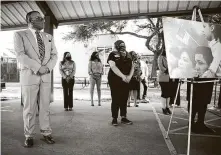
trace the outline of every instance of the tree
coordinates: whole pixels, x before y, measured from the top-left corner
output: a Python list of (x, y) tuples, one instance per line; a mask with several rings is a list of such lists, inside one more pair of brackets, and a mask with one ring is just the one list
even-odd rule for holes
[[(127, 30), (127, 26), (130, 21), (126, 20), (116, 21), (100, 21), (78, 25), (74, 25), (72, 26), (73, 30), (64, 36), (63, 40), (74, 40), (74, 42), (80, 41), (83, 42), (87, 42), (97, 36), (97, 35), (102, 33), (105, 34), (122, 35), (127, 34), (140, 38), (146, 39), (145, 45), (148, 49), (154, 53), (154, 59), (152, 67), (152, 72), (151, 76), (156, 78), (157, 58), (160, 53), (162, 46), (162, 19), (160, 18), (148, 18), (141, 21), (142, 20), (133, 20), (132, 23), (135, 28), (136, 29), (132, 32)], [(143, 34), (144, 30), (146, 35)]]

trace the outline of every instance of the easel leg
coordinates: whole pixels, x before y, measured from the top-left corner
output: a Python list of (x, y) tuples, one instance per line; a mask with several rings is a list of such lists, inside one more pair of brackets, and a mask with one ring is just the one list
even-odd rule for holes
[(191, 129), (192, 115), (192, 106), (193, 92), (193, 81), (191, 81), (191, 87), (190, 96), (190, 100), (189, 115), (189, 123), (188, 136), (188, 140), (187, 155), (191, 154), (190, 153), (190, 140), (191, 136), (190, 138), (191, 134)]
[(177, 98), (178, 93), (181, 83), (180, 79), (178, 85), (176, 92), (175, 99), (174, 100), (172, 113), (170, 119), (168, 129), (166, 135), (165, 139), (166, 138), (167, 140), (169, 132), (172, 120), (173, 115), (174, 113), (175, 105)]

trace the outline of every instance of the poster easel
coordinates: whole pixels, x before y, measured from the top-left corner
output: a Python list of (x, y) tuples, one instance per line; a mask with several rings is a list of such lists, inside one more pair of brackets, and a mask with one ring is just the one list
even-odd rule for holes
[[(190, 146), (191, 134), (191, 130), (192, 114), (192, 108), (193, 92), (193, 84), (196, 83), (207, 83), (211, 82), (213, 83), (221, 80), (200, 81), (195, 81), (193, 77), (191, 80), (187, 80), (179, 79), (178, 87), (177, 88), (175, 97), (173, 105), (172, 113), (170, 119), (167, 132), (166, 133), (166, 137), (165, 137), (167, 140), (169, 132), (173, 116), (174, 113), (175, 105), (177, 98), (178, 92), (180, 88), (182, 82), (190, 82), (190, 95), (189, 116), (188, 133), (187, 151), (187, 155), (190, 155)], [(192, 21), (196, 21), (196, 14), (198, 10), (198, 13), (200, 17), (201, 21), (202, 22), (204, 23), (203, 17), (199, 7), (198, 6), (194, 6), (193, 8)]]

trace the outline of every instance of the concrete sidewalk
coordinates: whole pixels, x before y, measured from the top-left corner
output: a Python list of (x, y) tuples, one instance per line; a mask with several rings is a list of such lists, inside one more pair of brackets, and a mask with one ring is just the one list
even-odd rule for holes
[[(1, 102), (1, 111), (2, 139), (1, 143), (2, 149), (2, 155), (27, 155), (31, 154), (36, 155), (40, 155), (53, 154), (58, 155), (62, 154), (67, 155), (116, 155), (120, 154), (131, 155), (137, 154), (138, 155), (181, 155), (186, 154), (187, 146), (187, 136), (188, 114), (186, 110), (185, 91), (181, 90), (182, 108), (176, 108), (169, 135), (169, 139), (165, 140), (165, 132), (168, 126), (170, 117), (162, 114), (160, 99), (160, 89), (156, 88), (148, 90), (148, 98), (151, 100), (149, 104), (140, 103), (138, 108), (132, 107), (128, 109), (128, 117), (135, 123), (131, 126), (123, 125), (116, 127), (111, 126), (111, 117), (110, 106), (111, 100), (110, 95), (110, 91), (107, 87), (103, 87), (102, 92), (102, 107), (97, 107), (97, 101), (95, 101), (95, 107), (90, 107), (89, 87), (83, 89), (75, 87), (74, 94), (74, 111), (70, 112), (64, 112), (63, 103), (63, 95), (61, 87), (55, 87), (55, 102), (50, 106), (53, 135), (56, 141), (55, 145), (47, 145), (39, 139), (43, 137), (39, 133), (39, 121), (36, 122), (36, 129), (35, 144), (33, 148), (27, 149), (22, 146), (24, 141), (23, 128), (22, 109), (20, 99), (15, 100), (11, 99)], [(217, 132), (211, 135), (206, 134), (192, 134), (191, 139), (191, 155), (221, 155), (221, 118), (217, 115), (211, 113), (207, 111), (206, 118), (206, 124)], [(9, 87), (4, 91), (5, 95), (20, 96), (19, 87), (15, 87)], [(96, 91), (95, 89), (95, 100), (97, 100)], [(214, 106), (212, 102), (210, 106)]]
[(138, 108), (132, 107), (128, 109), (128, 117), (135, 123), (132, 125), (123, 125), (121, 124), (117, 127), (112, 126), (111, 123), (110, 102), (103, 102), (101, 107), (96, 106), (91, 108), (89, 101), (74, 101), (74, 111), (64, 112), (63, 108), (63, 104), (60, 100), (51, 105), (51, 118), (53, 133), (53, 135), (57, 143), (53, 145), (48, 145), (39, 139), (43, 137), (39, 133), (39, 123), (36, 121), (36, 134), (33, 148), (29, 149), (23, 147), (24, 138), (23, 133), (22, 106), (21, 108), (19, 100), (2, 102), (2, 118), (1, 122), (2, 128), (2, 155), (44, 155), (48, 154), (59, 155), (122, 155), (170, 155), (170, 153), (165, 142), (156, 120), (150, 104), (143, 104)]

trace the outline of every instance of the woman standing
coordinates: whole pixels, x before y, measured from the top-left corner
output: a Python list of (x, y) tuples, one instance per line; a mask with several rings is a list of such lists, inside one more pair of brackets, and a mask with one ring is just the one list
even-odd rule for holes
[(62, 83), (64, 98), (64, 105), (65, 111), (72, 111), (73, 105), (73, 89), (75, 81), (76, 66), (74, 61), (72, 60), (70, 52), (65, 52), (63, 56), (63, 60), (60, 63), (59, 70), (60, 68), (60, 73), (62, 76)]
[(114, 43), (116, 51), (114, 51), (110, 53), (108, 58), (107, 61), (110, 66), (110, 69), (108, 75), (108, 82), (110, 87), (111, 93), (112, 102), (111, 107), (113, 121), (112, 119), (112, 125), (117, 126), (118, 124), (117, 120), (118, 116), (118, 112), (120, 108), (121, 122), (121, 123), (128, 124), (132, 124), (132, 122), (131, 121), (127, 119), (127, 103), (129, 92), (129, 83), (134, 71), (134, 68), (132, 63), (131, 56), (127, 53), (125, 44), (122, 40), (118, 40)]
[(129, 91), (130, 89), (128, 100), (128, 107), (130, 107), (130, 99), (133, 94), (134, 103), (134, 106), (137, 107), (138, 107), (137, 100), (137, 95), (139, 88), (140, 90), (141, 72), (141, 65), (139, 61), (138, 62), (138, 57), (137, 53), (136, 53), (133, 51), (132, 50), (129, 54), (131, 55), (134, 66), (134, 71), (133, 75), (129, 84)]
[(159, 83), (161, 87), (161, 95), (162, 99), (161, 100), (162, 104), (162, 108), (163, 114), (168, 115), (166, 114), (171, 114), (171, 112), (169, 108), (170, 97), (172, 97), (172, 94), (170, 90), (172, 80), (171, 82), (171, 79), (169, 77), (167, 61), (166, 56), (166, 52), (164, 48), (162, 48), (162, 50), (161, 54), (158, 58), (158, 62), (159, 72), (158, 77)]
[(99, 53), (95, 51), (95, 52), (92, 53), (88, 66), (88, 72), (90, 76), (90, 88), (91, 102), (91, 106), (94, 106), (93, 98), (94, 92), (94, 88), (95, 84), (96, 84), (98, 96), (98, 106), (101, 106), (101, 83), (103, 72), (103, 65), (99, 57)]

